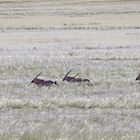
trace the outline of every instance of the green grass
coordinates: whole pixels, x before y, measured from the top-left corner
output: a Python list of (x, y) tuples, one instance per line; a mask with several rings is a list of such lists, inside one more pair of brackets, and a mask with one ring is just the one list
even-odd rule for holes
[(140, 139), (140, 135), (139, 132), (130, 133), (124, 132), (126, 133), (116, 132), (110, 132), (96, 133), (92, 133), (90, 134), (86, 128), (78, 128), (77, 127), (78, 131), (74, 130), (69, 130), (71, 131), (67, 132), (67, 135), (64, 135), (62, 131), (59, 129), (56, 130), (56, 129), (49, 131), (43, 129), (38, 131), (32, 132), (28, 130), (25, 131), (21, 136), (17, 136), (16, 133), (6, 134), (1, 134), (0, 137), (1, 140), (34, 140), (138, 140)]

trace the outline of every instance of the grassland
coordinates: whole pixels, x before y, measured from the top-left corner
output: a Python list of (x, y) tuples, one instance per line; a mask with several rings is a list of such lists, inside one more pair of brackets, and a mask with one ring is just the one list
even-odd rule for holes
[[(7, 1), (1, 0), (0, 5), (0, 97), (0, 139), (5, 140), (95, 140), (140, 140), (140, 122), (140, 84), (134, 80), (140, 71), (140, 18), (139, 13), (140, 1), (108, 1), (104, 0), (88, 1), (83, 0), (63, 1), (48, 1), (15, 1), (11, 0)], [(64, 75), (71, 69), (73, 70), (71, 76), (79, 73), (79, 77), (88, 78), (93, 83), (93, 87), (88, 86), (84, 83), (80, 84), (72, 84), (62, 81)], [(35, 85), (30, 83), (33, 78), (42, 71), (41, 79), (49, 79), (58, 81), (60, 87), (54, 86), (50, 88), (45, 87), (39, 88)]]

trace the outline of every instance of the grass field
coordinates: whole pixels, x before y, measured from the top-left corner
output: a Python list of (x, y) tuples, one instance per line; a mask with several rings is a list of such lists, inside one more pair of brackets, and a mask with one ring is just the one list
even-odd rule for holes
[[(77, 1), (55, 1), (13, 1), (3, 1), (0, 1), (0, 93), (0, 140), (82, 140), (140, 140), (140, 84), (134, 80), (140, 71), (140, 18), (139, 1)], [(61, 81), (65, 75), (72, 68), (71, 76), (79, 73), (79, 77), (87, 78), (92, 82), (93, 86), (89, 86), (83, 83), (75, 84)], [(31, 80), (40, 72), (44, 73), (38, 78), (56, 80), (60, 87), (54, 85), (50, 88), (46, 87), (38, 88), (35, 84), (31, 84)]]

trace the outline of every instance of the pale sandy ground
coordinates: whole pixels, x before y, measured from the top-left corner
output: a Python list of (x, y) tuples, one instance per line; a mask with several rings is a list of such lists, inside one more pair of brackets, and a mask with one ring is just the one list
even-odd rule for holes
[(140, 9), (139, 11), (140, 2), (138, 1), (126, 1), (118, 2), (114, 1), (108, 2), (108, 1), (104, 3), (100, 1), (78, 1), (65, 1), (61, 1), (43, 2), (35, 1), (37, 2), (31, 3), (32, 2), (16, 3), (16, 2), (8, 4), (7, 3), (3, 3), (0, 5), (1, 9), (0, 20), (0, 28), (16, 28), (29, 27), (27, 28), (36, 27), (42, 27), (47, 28), (52, 27), (71, 26), (73, 27), (77, 25), (80, 26), (86, 26), (99, 27), (97, 28), (103, 27), (101, 28), (108, 27), (139, 27), (140, 23)]
[(2, 28), (13, 27), (11, 28), (28, 27), (28, 28), (35, 27), (52, 27), (57, 26), (55, 27), (63, 26), (66, 24), (68, 26), (73, 24), (78, 25), (87, 25), (91, 24), (95, 25), (92, 27), (107, 27), (111, 26), (118, 27), (124, 26), (125, 27), (136, 27), (140, 25), (140, 18), (139, 14), (132, 14), (128, 16), (127, 14), (123, 14), (120, 18), (120, 15), (100, 15), (96, 16), (76, 17), (55, 16), (52, 17), (48, 16), (28, 16), (21, 18), (16, 18), (16, 19), (12, 17), (13, 18), (0, 18), (1, 22), (0, 21), (0, 25)]

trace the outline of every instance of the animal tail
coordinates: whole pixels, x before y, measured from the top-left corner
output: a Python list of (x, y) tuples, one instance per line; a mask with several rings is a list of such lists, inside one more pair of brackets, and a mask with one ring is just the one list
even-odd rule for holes
[(57, 82), (55, 80), (54, 83), (55, 85), (59, 86)]
[(134, 80), (138, 80), (138, 76), (137, 78)]
[(93, 86), (93, 85), (90, 81), (89, 79), (83, 79), (84, 82), (88, 82), (87, 85), (89, 86)]

